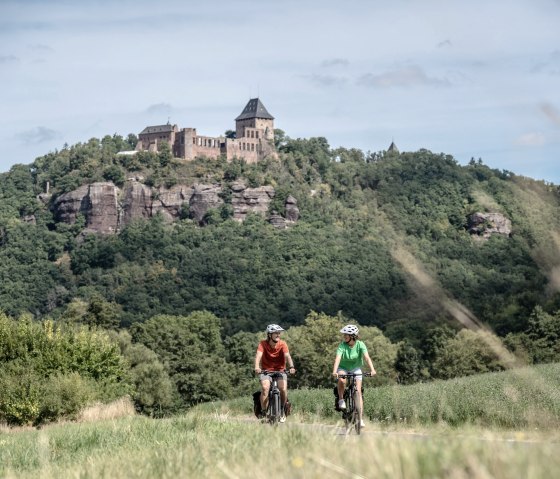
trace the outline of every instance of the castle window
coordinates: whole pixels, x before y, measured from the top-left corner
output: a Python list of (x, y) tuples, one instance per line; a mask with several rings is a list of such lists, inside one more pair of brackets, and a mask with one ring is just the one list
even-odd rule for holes
[(254, 151), (254, 146), (255, 146), (252, 142), (251, 144), (251, 151)]
[(256, 131), (256, 136), (257, 140), (259, 137), (259, 133), (260, 132)]

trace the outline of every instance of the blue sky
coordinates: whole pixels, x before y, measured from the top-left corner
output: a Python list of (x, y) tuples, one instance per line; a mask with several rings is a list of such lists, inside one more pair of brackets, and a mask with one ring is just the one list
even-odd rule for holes
[(251, 97), (259, 96), (281, 129), (294, 138), (325, 136), (332, 147), (360, 148), (366, 152), (386, 149), (393, 139), (402, 152), (423, 148), (452, 155), (462, 164), (480, 158), (491, 167), (560, 184), (560, 0), (506, 0), (484, 1), (434, 0), (258, 1), (208, 0), (126, 1), (0, 0), (0, 173), (16, 163), (29, 164), (38, 156), (68, 145), (109, 134), (139, 133), (145, 126), (170, 122), (183, 127), (195, 127), (201, 135), (218, 135), (234, 127), (234, 120)]

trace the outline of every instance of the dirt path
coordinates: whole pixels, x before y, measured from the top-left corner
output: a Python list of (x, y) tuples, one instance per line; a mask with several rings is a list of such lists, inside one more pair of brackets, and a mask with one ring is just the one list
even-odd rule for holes
[[(523, 437), (524, 433), (513, 431), (510, 437), (487, 437), (479, 435), (452, 432), (448, 434), (411, 431), (390, 431), (377, 429), (372, 423), (367, 422), (365, 427), (361, 431), (361, 435), (368, 436), (391, 437), (399, 437), (414, 440), (427, 440), (439, 437), (445, 437), (451, 435), (455, 438), (473, 439), (490, 443), (494, 442), (534, 445), (560, 443), (559, 439), (534, 439)], [(328, 434), (342, 438), (355, 438), (360, 437), (352, 430), (348, 432), (341, 420), (336, 424), (312, 423), (301, 422), (294, 418), (288, 418), (287, 422), (278, 426), (286, 428), (303, 428), (324, 434)], [(230, 416), (229, 419), (232, 419), (247, 422), (259, 423), (260, 421), (252, 415), (245, 416)]]

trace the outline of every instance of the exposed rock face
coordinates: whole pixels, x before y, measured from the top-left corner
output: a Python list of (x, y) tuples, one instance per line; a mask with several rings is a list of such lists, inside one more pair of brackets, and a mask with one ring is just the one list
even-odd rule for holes
[(79, 213), (81, 213), (85, 215), (87, 210), (87, 206), (84, 200), (89, 190), (89, 185), (83, 185), (76, 190), (63, 194), (57, 198), (54, 203), (55, 217), (57, 221), (63, 222), (69, 224), (74, 224)]
[(57, 220), (74, 225), (79, 214), (83, 214), (86, 220), (86, 230), (106, 234), (115, 233), (118, 227), (119, 217), (118, 202), (117, 204), (118, 188), (112, 183), (94, 183), (90, 185), (84, 185), (73, 191), (62, 195), (56, 199), (54, 204), (55, 216)]
[(203, 185), (197, 184), (192, 187), (193, 191), (189, 201), (189, 208), (192, 218), (201, 223), (209, 209), (220, 207), (224, 202), (219, 195), (222, 191), (221, 185)]
[(140, 183), (134, 182), (130, 182), (125, 188), (124, 196), (122, 221), (125, 225), (136, 218), (148, 218), (152, 216), (152, 189), (149, 187)]
[(271, 224), (275, 227), (279, 229), (285, 229), (287, 226), (287, 220), (276, 212), (273, 212), (270, 216), (268, 221)]
[[(191, 217), (202, 224), (209, 209), (218, 208), (224, 204), (221, 185), (196, 184), (191, 186), (183, 185), (176, 185), (170, 188), (152, 188), (135, 180), (127, 181), (123, 191), (110, 182), (101, 182), (83, 186), (71, 192), (62, 195), (54, 201), (53, 207), (57, 221), (74, 224), (79, 214), (84, 216), (86, 223), (85, 232), (95, 232), (105, 234), (111, 234), (117, 232), (133, 220), (139, 218), (149, 218), (160, 212), (169, 222), (180, 218), (182, 209), (188, 206)], [(232, 204), (236, 221), (243, 221), (249, 212), (255, 212), (267, 216), (270, 203), (276, 193), (272, 186), (248, 188), (241, 182), (232, 184)], [(276, 227), (283, 228), (297, 220), (299, 216), (296, 199), (291, 196), (286, 201), (286, 219), (276, 214), (271, 221)]]
[(297, 206), (297, 200), (290, 194), (285, 201), (285, 210), (286, 220), (293, 222), (296, 222), (299, 218), (299, 209)]
[(269, 205), (272, 198), (274, 198), (275, 192), (274, 188), (271, 186), (265, 186), (254, 188), (248, 188), (241, 182), (232, 184), (232, 204), (234, 213), (233, 218), (239, 221), (243, 221), (249, 212), (259, 213), (265, 215), (268, 211)]
[(511, 221), (503, 215), (499, 213), (488, 213), (476, 212), (469, 217), (468, 228), (469, 233), (476, 234), (485, 239), (487, 239), (493, 234), (500, 234), (509, 236), (511, 233)]
[(112, 183), (94, 183), (89, 186), (88, 193), (85, 198), (87, 226), (87, 229), (104, 234), (109, 234), (117, 232), (119, 224), (118, 193), (118, 188)]
[(152, 203), (152, 216), (160, 212), (168, 221), (172, 222), (180, 217), (182, 208), (184, 203), (188, 203), (192, 199), (193, 191), (191, 187), (187, 187), (184, 185), (175, 185), (169, 189), (159, 188), (156, 193), (156, 197)]

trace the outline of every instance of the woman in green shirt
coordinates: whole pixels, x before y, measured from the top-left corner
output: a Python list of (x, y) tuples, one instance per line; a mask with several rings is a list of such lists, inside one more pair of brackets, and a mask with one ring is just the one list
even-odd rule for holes
[[(352, 373), (361, 375), (355, 377), (359, 406), (359, 412), (363, 411), (363, 402), (361, 389), (362, 383), (362, 366), (365, 359), (372, 376), (376, 374), (375, 370), (366, 346), (364, 342), (358, 339), (359, 330), (357, 326), (353, 325), (347, 325), (340, 330), (343, 335), (343, 340), (338, 347), (333, 367), (333, 377), (338, 379), (337, 387), (338, 393), (338, 403), (339, 409), (346, 410), (346, 405), (343, 398), (346, 379), (337, 377), (341, 374)], [(360, 416), (361, 426), (364, 427), (363, 419)]]

